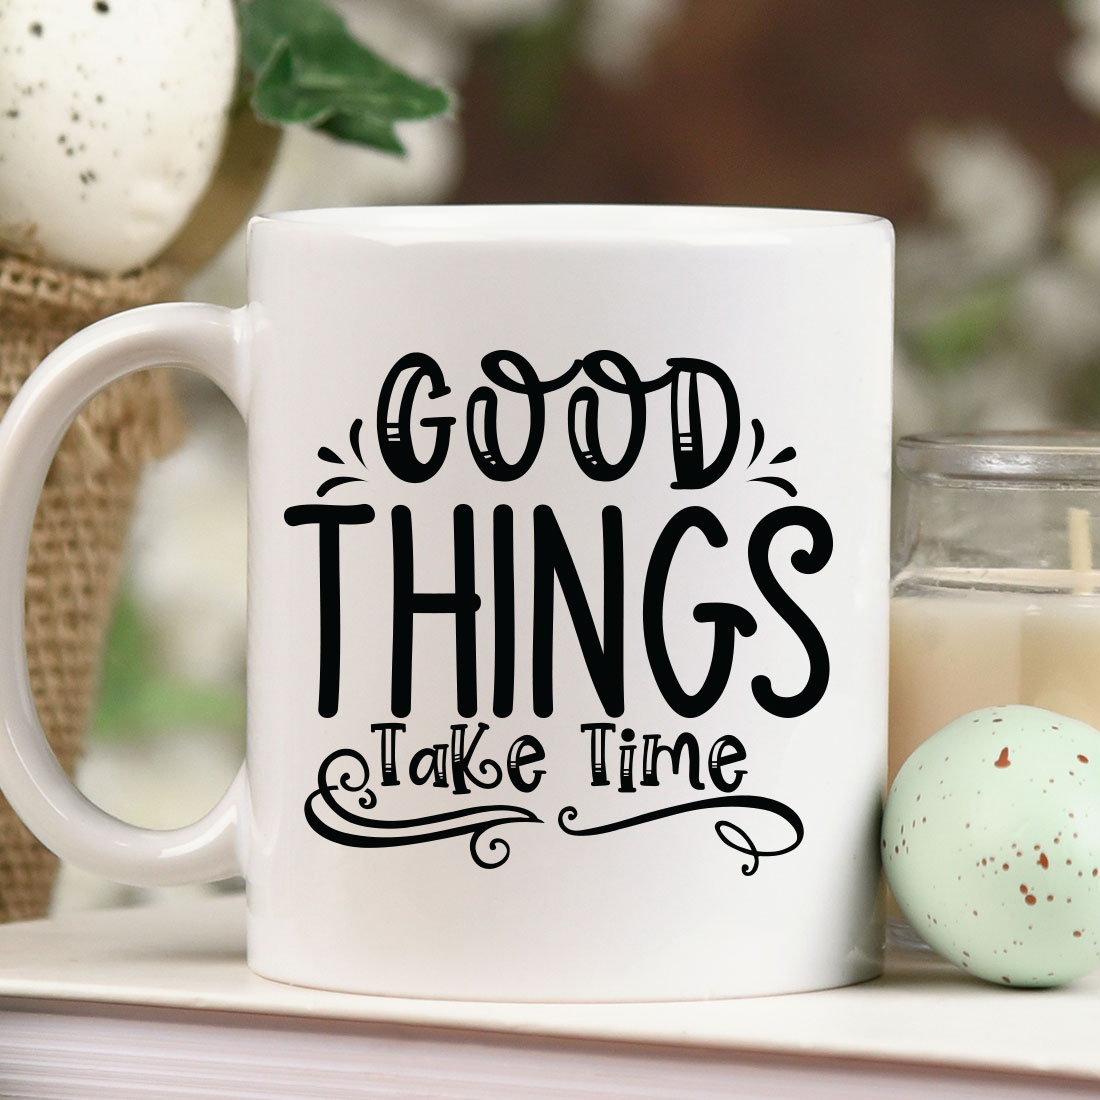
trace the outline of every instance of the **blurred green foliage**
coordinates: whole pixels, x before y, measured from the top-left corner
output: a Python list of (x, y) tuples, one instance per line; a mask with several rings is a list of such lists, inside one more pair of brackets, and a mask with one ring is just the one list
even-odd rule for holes
[(969, 366), (994, 344), (1010, 316), (1013, 289), (1010, 281), (998, 280), (970, 288), (955, 299), (949, 308), (933, 319), (919, 326), (906, 326), (899, 320), (899, 339), (912, 359), (931, 373), (944, 374), (956, 372)]
[(491, 46), (494, 57), (501, 122), (511, 137), (533, 141), (541, 140), (550, 131), (559, 113), (569, 70), (576, 53), (576, 47), (586, 8), (585, 0), (567, 0), (541, 19), (512, 28), (498, 36)]
[(117, 605), (106, 643), (99, 697), (91, 726), (91, 737), (102, 740), (119, 740), (189, 727), (227, 731), (227, 735), (243, 735), (245, 715), (244, 691), (198, 685), (165, 672), (159, 662), (149, 629), (132, 597), (124, 592)]

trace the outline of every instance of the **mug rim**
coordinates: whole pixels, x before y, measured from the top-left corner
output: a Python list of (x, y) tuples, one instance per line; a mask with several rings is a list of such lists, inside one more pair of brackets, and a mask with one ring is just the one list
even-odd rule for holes
[(769, 240), (823, 233), (848, 233), (870, 227), (892, 227), (885, 217), (870, 214), (811, 209), (681, 204), (516, 203), (512, 204), (453, 204), (393, 205), (318, 208), (260, 213), (249, 220), (250, 233), (260, 226), (283, 226), (303, 230), (323, 230), (388, 242), (459, 240), (498, 241), (669, 241), (698, 243)]

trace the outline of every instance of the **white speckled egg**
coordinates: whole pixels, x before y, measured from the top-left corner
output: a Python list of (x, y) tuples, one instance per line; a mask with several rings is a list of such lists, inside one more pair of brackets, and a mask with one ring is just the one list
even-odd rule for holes
[(237, 31), (232, 0), (0, 0), (0, 238), (37, 248), (55, 262), (102, 273), (119, 273), (152, 260), (174, 237), (208, 184), (219, 154), (236, 77)]
[(888, 796), (882, 831), (882, 855), (889, 884), (906, 919), (931, 947), (967, 971), (989, 981), (1014, 986), (1051, 986), (1073, 979), (1100, 965), (1100, 732), (1083, 723), (1039, 708), (1013, 705), (983, 709), (958, 718), (919, 747), (903, 765)]

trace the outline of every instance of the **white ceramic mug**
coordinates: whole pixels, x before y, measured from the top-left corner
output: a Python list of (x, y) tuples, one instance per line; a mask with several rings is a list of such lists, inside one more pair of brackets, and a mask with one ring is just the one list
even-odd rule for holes
[[(857, 214), (712, 208), (458, 207), (310, 211), (255, 219), (250, 230), (250, 305), (237, 311), (193, 303), (144, 307), (95, 324), (51, 354), (18, 396), (0, 427), (0, 708), (0, 781), (15, 809), (46, 844), (81, 867), (131, 883), (178, 883), (243, 873), (248, 884), (248, 962), (259, 974), (299, 984), (380, 994), (530, 1000), (622, 1000), (696, 998), (805, 990), (868, 979), (880, 968), (877, 829), (886, 747), (886, 624), (893, 233), (887, 221)], [(192, 366), (226, 390), (249, 425), (250, 507), (247, 759), (235, 784), (201, 822), (164, 833), (123, 824), (85, 801), (56, 765), (37, 722), (22, 654), (23, 565), (37, 497), (59, 438), (81, 405), (113, 378), (162, 363)]]

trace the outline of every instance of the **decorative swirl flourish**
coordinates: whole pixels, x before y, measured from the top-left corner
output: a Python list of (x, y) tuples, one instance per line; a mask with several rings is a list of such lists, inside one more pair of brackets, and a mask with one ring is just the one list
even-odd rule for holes
[[(365, 759), (354, 750), (344, 749), (332, 753), (322, 762), (318, 774), (318, 789), (311, 793), (303, 807), (308, 825), (320, 836), (345, 846), (368, 848), (392, 847), (430, 842), (468, 834), (471, 857), (477, 866), (487, 869), (501, 866), (510, 856), (510, 845), (500, 836), (483, 839), (488, 831), (507, 824), (524, 822), (539, 823), (541, 819), (522, 807), (503, 805), (468, 807), (440, 814), (390, 820), (365, 816), (339, 803), (336, 792), (363, 793), (356, 801), (361, 809), (371, 809), (376, 803), (376, 797), (367, 787), (369, 772)], [(334, 783), (328, 775), (335, 764), (344, 767)], [(346, 764), (349, 757), (353, 767)]]
[(804, 826), (799, 816), (792, 808), (777, 800), (761, 796), (745, 795), (730, 795), (714, 797), (666, 807), (610, 823), (584, 828), (575, 828), (570, 825), (578, 818), (577, 808), (568, 805), (559, 812), (558, 823), (562, 830), (572, 836), (588, 836), (616, 831), (689, 812), (711, 809), (754, 809), (777, 815), (790, 826), (794, 834), (794, 840), (784, 847), (766, 850), (759, 848), (744, 829), (730, 821), (720, 820), (715, 825), (715, 831), (722, 843), (734, 850), (750, 857), (750, 861), (742, 865), (742, 874), (750, 877), (758, 869), (761, 858), (787, 854), (799, 846), (804, 836)]
[(341, 789), (350, 793), (362, 793), (356, 802), (363, 809), (371, 809), (378, 802), (374, 792), (367, 786), (370, 776), (369, 766), (362, 755), (352, 750), (341, 750), (332, 754), (321, 764), (321, 774), (326, 774), (330, 764), (339, 758), (350, 757), (353, 764), (361, 773), (361, 779), (354, 779), (350, 770), (343, 771), (340, 775), (336, 786), (330, 786), (329, 790), (335, 790), (337, 786)]

